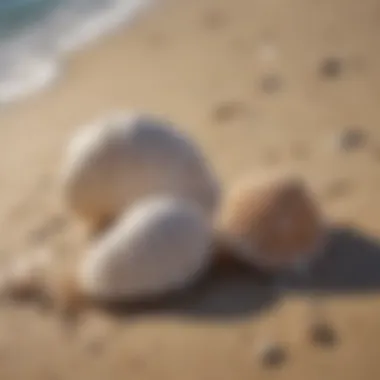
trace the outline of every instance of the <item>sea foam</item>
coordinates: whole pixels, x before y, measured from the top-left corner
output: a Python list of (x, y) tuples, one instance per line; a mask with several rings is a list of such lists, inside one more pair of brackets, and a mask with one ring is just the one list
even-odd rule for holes
[(146, 8), (152, 1), (148, 0), (0, 0), (0, 104), (4, 104), (21, 99), (44, 88), (60, 75), (65, 55), (87, 44), (96, 40), (101, 36), (110, 32), (131, 19), (140, 11)]

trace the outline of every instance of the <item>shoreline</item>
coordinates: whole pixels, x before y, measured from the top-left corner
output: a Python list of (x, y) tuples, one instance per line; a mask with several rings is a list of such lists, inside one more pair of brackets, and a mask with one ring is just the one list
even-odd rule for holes
[[(153, 6), (154, 0), (107, 0), (107, 3), (90, 5), (84, 1), (74, 2), (57, 1), (36, 4), (28, 11), (27, 4), (18, 11), (13, 18), (16, 26), (10, 22), (8, 26), (0, 24), (1, 27), (11, 30), (6, 38), (2, 38), (2, 51), (0, 55), (2, 70), (0, 77), (0, 104), (3, 108), (9, 104), (26, 100), (50, 87), (61, 73), (62, 62), (71, 55), (82, 50), (89, 49), (104, 37), (113, 35), (122, 27), (132, 22), (141, 14), (148, 11)], [(24, 16), (22, 20), (17, 19), (17, 15), (21, 17)], [(23, 20), (25, 25), (21, 25)]]

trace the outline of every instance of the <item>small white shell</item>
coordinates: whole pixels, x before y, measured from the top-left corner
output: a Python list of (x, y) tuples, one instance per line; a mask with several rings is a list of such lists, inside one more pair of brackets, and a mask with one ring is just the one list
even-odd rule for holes
[(80, 291), (86, 296), (97, 299), (106, 300), (131, 299), (148, 296), (153, 296), (180, 289), (196, 280), (207, 267), (211, 256), (211, 242), (212, 234), (211, 227), (198, 205), (186, 200), (167, 197), (153, 197), (139, 202), (124, 214), (117, 224), (97, 240), (79, 265), (78, 282)]
[(125, 209), (141, 197), (157, 194), (170, 194), (183, 196), (199, 203), (209, 216), (213, 215), (219, 199), (219, 184), (216, 177), (199, 148), (187, 137), (176, 129), (168, 122), (146, 114), (131, 113), (127, 114), (114, 114), (106, 120), (98, 122), (79, 131), (69, 145), (63, 167), (62, 179), (63, 185), (63, 196), (68, 206), (92, 225), (96, 226), (113, 220)]

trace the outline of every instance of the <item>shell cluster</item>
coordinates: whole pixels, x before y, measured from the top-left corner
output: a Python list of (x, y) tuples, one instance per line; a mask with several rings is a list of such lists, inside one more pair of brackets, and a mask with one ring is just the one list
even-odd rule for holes
[(215, 174), (200, 148), (187, 136), (167, 121), (147, 114), (133, 113), (121, 113), (82, 129), (74, 137), (69, 145), (62, 169), (62, 196), (69, 209), (88, 224), (98, 235), (78, 264), (76, 275), (78, 287), (85, 296), (103, 300), (136, 299), (158, 295), (176, 290), (192, 282), (203, 272), (211, 258), (212, 227), (213, 217), (219, 203), (220, 186)]
[(246, 263), (269, 271), (278, 270), (310, 257), (316, 253), (323, 231), (322, 220), (312, 195), (300, 179), (289, 176), (265, 177), (264, 183), (254, 176), (223, 192), (216, 174), (206, 156), (192, 139), (171, 123), (153, 115), (134, 112), (116, 114), (80, 129), (73, 137), (65, 153), (60, 177), (62, 197), (67, 208), (77, 217), (83, 220), (96, 234), (88, 249), (79, 259), (74, 274), (77, 290), (86, 297), (105, 300), (137, 299), (159, 295), (180, 289), (196, 281), (205, 271), (216, 254), (214, 240), (222, 238), (231, 248), (230, 254)]

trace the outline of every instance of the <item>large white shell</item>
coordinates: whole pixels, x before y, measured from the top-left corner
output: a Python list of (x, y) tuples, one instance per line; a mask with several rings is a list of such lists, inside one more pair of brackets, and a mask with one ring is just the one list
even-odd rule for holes
[(175, 194), (184, 196), (199, 203), (209, 216), (213, 215), (219, 196), (219, 184), (214, 173), (210, 167), (200, 149), (186, 136), (173, 127), (168, 122), (146, 114), (130, 113), (113, 114), (108, 119), (88, 126), (78, 132), (69, 145), (63, 167), (62, 177), (64, 198), (68, 206), (91, 224), (97, 225), (112, 220), (135, 201), (144, 196), (156, 194)]
[(97, 240), (79, 265), (78, 283), (83, 294), (100, 300), (134, 299), (147, 296), (153, 296), (180, 289), (196, 280), (207, 267), (211, 256), (211, 240), (212, 236), (211, 227), (198, 205), (183, 199), (178, 199), (167, 197), (152, 197), (139, 202), (123, 215), (117, 224)]

